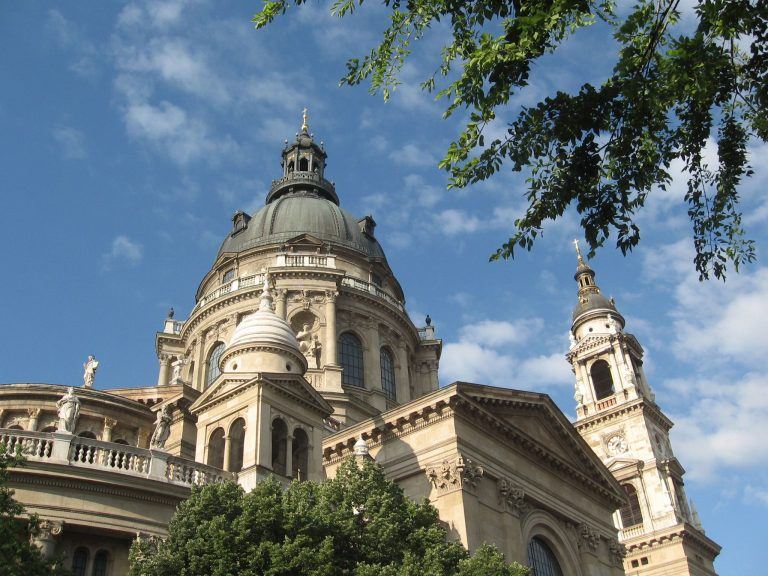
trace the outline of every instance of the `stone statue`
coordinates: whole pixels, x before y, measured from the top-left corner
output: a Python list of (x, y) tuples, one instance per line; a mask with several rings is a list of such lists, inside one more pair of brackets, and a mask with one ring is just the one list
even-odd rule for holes
[(74, 387), (69, 387), (65, 395), (57, 401), (58, 413), (58, 419), (57, 432), (73, 434), (80, 411), (80, 402), (74, 393)]
[(312, 345), (312, 337), (309, 323), (305, 323), (302, 328), (296, 336), (299, 343), (299, 348), (302, 354), (308, 357), (311, 353)]
[(84, 380), (84, 388), (92, 388), (93, 386), (96, 371), (99, 365), (99, 363), (93, 355), (89, 355), (87, 362), (83, 364), (84, 372), (83, 378)]
[(577, 344), (577, 340), (573, 332), (569, 331), (569, 337), (570, 345), (569, 349), (573, 349)]
[(176, 383), (181, 381), (181, 372), (184, 366), (188, 363), (188, 359), (183, 356), (179, 356), (177, 360), (172, 363), (172, 383)]
[(313, 335), (311, 354), (315, 360), (315, 366), (318, 370), (320, 367), (320, 363), (322, 351), (322, 345), (319, 340), (317, 335)]
[(584, 397), (582, 389), (582, 383), (580, 378), (577, 378), (575, 386), (574, 400), (580, 405), (583, 403), (583, 399)]
[(609, 332), (611, 334), (616, 334), (620, 332), (620, 328), (618, 323), (614, 317), (613, 316), (609, 316), (608, 320)]
[(162, 410), (157, 413), (157, 417), (155, 423), (155, 429), (150, 441), (150, 448), (157, 449), (163, 449), (170, 434), (170, 426), (172, 418), (170, 408), (167, 404), (162, 409)]

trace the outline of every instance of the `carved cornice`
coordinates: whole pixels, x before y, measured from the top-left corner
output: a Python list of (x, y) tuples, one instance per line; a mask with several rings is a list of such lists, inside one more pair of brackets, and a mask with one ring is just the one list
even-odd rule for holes
[(428, 467), (425, 472), (431, 484), (438, 492), (438, 494), (443, 494), (463, 489), (468, 490), (474, 490), (485, 473), (483, 467), (476, 464), (471, 460), (461, 455), (454, 460), (445, 460), (440, 464)]

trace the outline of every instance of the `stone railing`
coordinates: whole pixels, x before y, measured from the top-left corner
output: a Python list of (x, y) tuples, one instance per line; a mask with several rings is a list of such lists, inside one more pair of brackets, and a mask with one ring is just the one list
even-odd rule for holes
[(638, 524), (638, 525), (619, 530), (619, 541), (624, 541), (644, 534), (645, 530), (643, 524)]
[(383, 290), (375, 284), (361, 280), (357, 278), (347, 276), (342, 279), (341, 284), (344, 286), (372, 294), (386, 301), (398, 309), (403, 312), (405, 311), (404, 304)]
[(331, 192), (335, 195), (335, 187), (333, 183), (323, 178), (319, 174), (309, 171), (293, 171), (286, 176), (272, 181), (270, 188), (270, 193), (286, 185), (293, 184), (300, 184), (304, 183), (317, 185), (322, 188)]
[(263, 284), (263, 273), (252, 275), (243, 277), (239, 277), (223, 285), (202, 297), (196, 304), (195, 309), (200, 309), (209, 303), (222, 297), (232, 292), (242, 289)]
[(280, 267), (311, 267), (336, 268), (335, 255), (323, 254), (299, 254), (281, 253), (276, 256), (275, 266)]
[(612, 397), (602, 401), (596, 403), (596, 409), (599, 411), (610, 407), (616, 405), (617, 402), (615, 397)]
[(160, 450), (139, 448), (122, 444), (85, 438), (65, 433), (48, 433), (19, 430), (0, 429), (0, 445), (9, 453), (16, 452), (18, 448), (29, 462), (43, 461), (55, 464), (98, 470), (187, 486), (227, 480), (236, 480), (236, 475), (210, 466), (170, 455)]

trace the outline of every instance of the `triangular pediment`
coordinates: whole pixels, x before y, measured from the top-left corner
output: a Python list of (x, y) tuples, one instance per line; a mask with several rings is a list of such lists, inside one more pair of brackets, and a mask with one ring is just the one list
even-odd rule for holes
[(323, 241), (309, 234), (304, 233), (294, 237), (285, 242), (286, 246), (304, 250), (321, 248), (325, 245)]
[(607, 468), (614, 474), (626, 470), (635, 470), (642, 466), (642, 461), (637, 459), (627, 458), (613, 458), (605, 462)]
[(287, 396), (298, 402), (310, 407), (327, 416), (332, 412), (332, 408), (312, 386), (302, 376), (270, 373), (240, 374), (234, 374), (224, 373), (198, 398), (190, 408), (193, 413), (203, 412), (211, 407), (240, 395), (245, 394), (259, 386), (268, 387), (283, 395)]
[(469, 398), (489, 414), (502, 422), (520, 436), (524, 444), (529, 441), (534, 452), (550, 455), (580, 473), (601, 484), (604, 488), (617, 495), (621, 494), (619, 485), (606, 467), (548, 395), (538, 393), (459, 382), (455, 384), (459, 393)]

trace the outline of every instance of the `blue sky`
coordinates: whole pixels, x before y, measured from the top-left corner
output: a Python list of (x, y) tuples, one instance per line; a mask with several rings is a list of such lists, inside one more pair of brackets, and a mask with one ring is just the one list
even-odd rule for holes
[[(0, 10), (0, 183), (4, 204), (0, 229), (4, 274), (0, 287), (3, 315), (0, 382), (36, 381), (79, 385), (86, 355), (94, 353), (101, 362), (96, 387), (150, 386), (157, 378), (154, 338), (170, 305), (184, 318), (193, 305), (196, 286), (210, 266), (235, 210), (255, 211), (262, 205), (270, 181), (279, 175), (279, 150), (299, 129), (301, 109), (309, 105), (311, 128), (330, 153), (326, 176), (335, 181), (343, 206), (356, 214), (372, 213), (378, 224), (376, 232), (405, 291), (408, 309), (418, 325), (429, 312), (444, 342), (441, 383), (459, 379), (547, 392), (571, 419), (574, 415), (572, 376), (564, 355), (575, 292), (572, 239), (580, 234), (574, 213), (548, 228), (533, 252), (512, 262), (489, 264), (488, 255), (505, 240), (522, 206), (523, 177), (507, 173), (470, 190), (445, 191), (446, 177), (435, 165), (465, 117), (441, 120), (442, 106), (418, 90), (418, 81), (431, 72), (445, 29), (435, 28), (404, 72), (404, 83), (387, 105), (361, 88), (338, 88), (346, 57), (366, 53), (381, 26), (382, 9), (374, 4), (346, 23), (330, 17), (324, 4), (313, 3), (290, 14), (265, 31), (254, 31), (249, 21), (259, 2), (153, 2), (5, 3)], [(707, 533), (725, 547), (716, 565), (721, 574), (760, 574), (766, 562), (764, 518), (768, 510), (768, 416), (766, 352), (768, 348), (768, 270), (762, 257), (768, 236), (766, 145), (751, 148), (756, 175), (743, 186), (745, 225), (758, 247), (759, 260), (725, 283), (696, 281), (680, 174), (668, 192), (653, 194), (640, 222), (643, 245), (627, 258), (607, 247), (592, 262), (600, 286), (616, 303), (646, 350), (648, 376), (664, 411), (674, 420), (673, 446), (687, 472), (687, 493), (695, 500)], [(597, 30), (583, 32), (535, 69), (530, 90), (515, 98), (507, 114), (555, 89), (574, 88), (582, 77), (597, 80), (610, 66), (611, 43)]]

